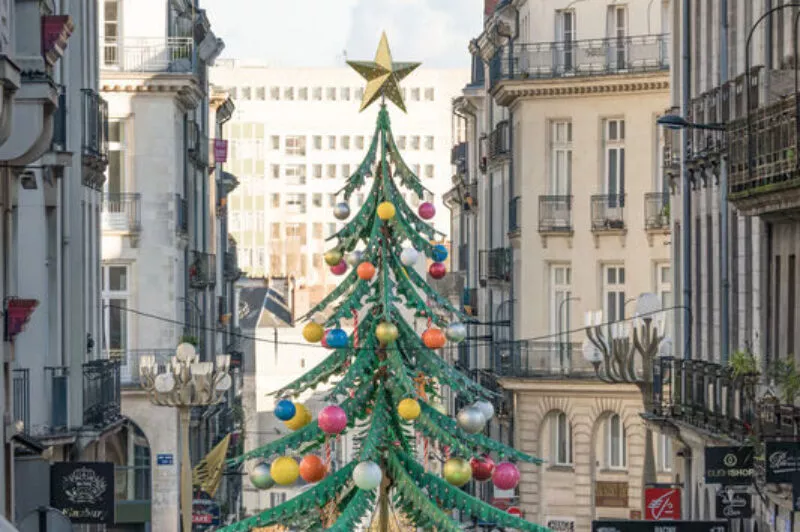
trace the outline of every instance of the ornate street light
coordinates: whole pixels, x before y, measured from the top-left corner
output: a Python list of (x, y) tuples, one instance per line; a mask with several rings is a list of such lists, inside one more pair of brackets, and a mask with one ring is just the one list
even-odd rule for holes
[(149, 399), (154, 405), (175, 407), (179, 410), (180, 420), (180, 436), (182, 448), (180, 491), (182, 523), (184, 532), (192, 531), (192, 484), (189, 451), (189, 431), (191, 407), (215, 405), (223, 401), (227, 390), (231, 387), (232, 380), (229, 374), (230, 355), (217, 355), (215, 364), (211, 362), (200, 362), (194, 346), (188, 343), (182, 343), (177, 347), (175, 356), (164, 366), (157, 364), (154, 355), (141, 356), (139, 368), (141, 386), (147, 393)]

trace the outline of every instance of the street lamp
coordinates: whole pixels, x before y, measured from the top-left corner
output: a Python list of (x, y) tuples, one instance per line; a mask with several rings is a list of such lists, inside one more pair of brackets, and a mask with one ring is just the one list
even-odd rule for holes
[(188, 343), (182, 343), (177, 347), (175, 355), (164, 368), (157, 363), (154, 355), (141, 356), (139, 370), (141, 386), (147, 392), (148, 398), (153, 405), (174, 407), (179, 410), (180, 420), (180, 435), (182, 447), (180, 493), (183, 532), (191, 532), (192, 520), (192, 484), (189, 451), (189, 432), (190, 412), (192, 407), (214, 405), (224, 401), (226, 391), (231, 387), (232, 380), (228, 372), (230, 363), (230, 355), (217, 355), (215, 364), (211, 362), (200, 362), (193, 345)]
[(705, 130), (720, 131), (725, 131), (725, 124), (714, 123), (706, 124), (701, 124), (688, 121), (687, 119), (678, 115), (669, 114), (661, 116), (656, 120), (657, 124), (673, 130), (679, 130), (684, 128)]

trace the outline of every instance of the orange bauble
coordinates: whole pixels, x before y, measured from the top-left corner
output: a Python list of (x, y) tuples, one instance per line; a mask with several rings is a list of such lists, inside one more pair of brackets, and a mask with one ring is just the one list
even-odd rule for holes
[(317, 455), (307, 455), (301, 460), (299, 467), (299, 475), (308, 483), (313, 483), (318, 482), (324, 478), (326, 473), (326, 468), (322, 460)]
[(370, 280), (374, 277), (376, 269), (374, 265), (369, 262), (362, 262), (357, 268), (357, 274), (359, 278), (366, 281)]
[(425, 345), (430, 349), (438, 349), (444, 347), (446, 340), (444, 333), (440, 329), (436, 328), (428, 328), (422, 335), (422, 339)]

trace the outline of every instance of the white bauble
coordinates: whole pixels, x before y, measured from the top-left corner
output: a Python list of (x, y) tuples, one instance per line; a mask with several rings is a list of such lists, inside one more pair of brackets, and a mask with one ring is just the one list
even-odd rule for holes
[(347, 254), (346, 261), (350, 266), (354, 268), (358, 266), (363, 260), (363, 252), (359, 250), (355, 250)]
[(455, 322), (449, 324), (445, 330), (445, 334), (447, 339), (451, 342), (456, 343), (462, 342), (466, 338), (467, 334), (467, 328), (463, 323)]
[(487, 421), (493, 418), (495, 414), (495, 410), (493, 405), (490, 401), (480, 400), (475, 402), (472, 406), (480, 410), (483, 415), (485, 420)]
[(419, 252), (412, 247), (404, 249), (401, 253), (400, 259), (402, 264), (407, 267), (411, 267), (415, 266), (418, 260), (419, 256)]
[(382, 471), (379, 465), (372, 461), (366, 461), (358, 464), (354, 469), (352, 475), (354, 482), (358, 488), (367, 491), (375, 490), (380, 484), (382, 480)]

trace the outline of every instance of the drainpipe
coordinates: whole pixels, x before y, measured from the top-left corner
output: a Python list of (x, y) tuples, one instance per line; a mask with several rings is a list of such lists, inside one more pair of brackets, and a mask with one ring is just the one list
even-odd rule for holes
[[(720, 242), (721, 296), (720, 307), (721, 363), (723, 367), (727, 365), (730, 354), (730, 328), (729, 303), (730, 299), (729, 244), (728, 170), (726, 158), (723, 153), (720, 163), (720, 190), (719, 194), (720, 212)], [(728, 7), (728, 0), (720, 0), (720, 87), (728, 81), (728, 21), (727, 17)]]

